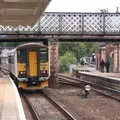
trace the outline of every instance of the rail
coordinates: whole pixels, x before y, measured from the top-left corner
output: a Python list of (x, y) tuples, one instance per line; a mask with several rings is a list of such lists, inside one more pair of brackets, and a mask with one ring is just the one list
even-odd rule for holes
[(73, 72), (73, 76), (77, 76), (75, 77), (88, 81), (99, 84), (108, 88), (115, 91), (120, 91), (120, 85), (119, 82), (120, 84), (120, 79), (119, 78), (115, 78), (107, 76), (95, 74), (91, 73), (93, 74), (86, 72), (82, 72), (78, 70), (75, 70), (74, 68)]
[(79, 87), (84, 88), (84, 86), (88, 84), (91, 85), (93, 90), (97, 92), (98, 92), (103, 95), (111, 98), (116, 100), (120, 102), (120, 95), (119, 97), (120, 90), (112, 89), (109, 87), (103, 86), (105, 85), (100, 85), (100, 84), (96, 82), (97, 83), (90, 81), (84, 80), (82, 79), (69, 76), (68, 76), (61, 74), (57, 74), (57, 83), (59, 84), (63, 83), (61, 84), (65, 84)]
[(39, 120), (39, 116), (35, 108), (29, 100), (23, 93), (22, 95), (23, 99), (24, 99), (28, 106), (32, 115), (34, 119), (35, 120)]
[[(39, 93), (38, 93), (40, 96), (40, 93), (46, 98), (49, 102), (53, 104), (53, 106), (54, 106), (64, 115), (66, 119), (71, 120), (76, 120), (62, 105), (51, 97), (46, 93), (45, 92), (41, 90), (42, 91), (38, 91), (41, 92)], [(35, 120), (39, 120), (40, 118), (39, 112), (41, 111), (37, 111), (32, 102), (30, 102), (29, 97), (28, 98), (26, 93), (25, 96), (23, 92), (22, 96), (23, 95), (26, 102), (29, 106), (31, 111), (32, 111), (32, 113), (35, 118)], [(37, 94), (37, 91), (36, 93)]]
[(0, 67), (0, 71), (4, 73), (6, 75), (8, 75), (10, 73), (9, 70), (1, 66)]

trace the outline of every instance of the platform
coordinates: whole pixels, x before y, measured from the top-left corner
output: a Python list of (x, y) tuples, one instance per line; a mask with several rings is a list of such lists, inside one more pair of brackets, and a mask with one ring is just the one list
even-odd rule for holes
[(116, 73), (110, 72), (109, 73), (105, 72), (101, 72), (96, 70), (97, 71), (89, 72), (89, 74), (103, 77), (108, 78), (110, 78), (120, 81), (120, 73)]
[(1, 78), (0, 79), (0, 120), (26, 120), (24, 113), (24, 111), (22, 105), (21, 100), (15, 85), (13, 81), (9, 78), (7, 77), (9, 76), (5, 76)]
[(119, 78), (120, 81), (120, 73), (115, 73), (109, 72), (111, 73), (107, 73), (103, 72), (105, 73), (100, 72), (96, 72), (96, 74), (101, 74), (105, 76), (113, 77), (114, 78)]
[(79, 68), (80, 72), (84, 72), (90, 75), (93, 75), (107, 78), (111, 78), (117, 80), (119, 80), (120, 82), (120, 73), (110, 72), (100, 72), (99, 70), (95, 70), (97, 69), (93, 67), (88, 67), (86, 66), (84, 67), (80, 69)]

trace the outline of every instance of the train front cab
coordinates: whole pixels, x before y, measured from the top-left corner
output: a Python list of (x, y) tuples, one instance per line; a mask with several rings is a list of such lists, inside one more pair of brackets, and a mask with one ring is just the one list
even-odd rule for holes
[(18, 81), (19, 81), (18, 86), (20, 88), (27, 89), (31, 88), (29, 89), (36, 89), (43, 88), (48, 86), (49, 69), (49, 65), (48, 48), (46, 47), (37, 47), (33, 46), (35, 47), (29, 47), (21, 48), (17, 50), (17, 65)]

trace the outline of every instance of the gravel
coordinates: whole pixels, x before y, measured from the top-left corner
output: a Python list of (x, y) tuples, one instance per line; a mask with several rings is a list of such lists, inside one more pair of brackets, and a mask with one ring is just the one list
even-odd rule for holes
[(87, 98), (86, 98), (84, 94), (84, 91), (79, 88), (72, 87), (66, 86), (60, 87), (62, 88), (56, 89), (49, 89), (51, 88), (44, 89), (44, 92), (48, 94), (58, 101), (65, 105), (65, 106), (69, 112), (73, 114), (76, 118), (78, 120), (120, 120), (120, 104), (119, 102), (109, 98), (101, 95), (93, 91), (92, 90)]

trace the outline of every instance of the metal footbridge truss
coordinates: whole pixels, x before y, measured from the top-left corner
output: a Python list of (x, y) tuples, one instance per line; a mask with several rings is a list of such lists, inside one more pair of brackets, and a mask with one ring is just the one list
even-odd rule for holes
[(54, 13), (50, 12), (46, 12), (48, 13), (43, 13), (39, 20), (37, 22), (34, 26), (23, 26), (19, 25), (18, 27), (8, 26), (0, 26), (0, 34), (15, 34), (19, 35), (23, 34), (32, 35), (53, 35), (66, 36), (64, 35), (73, 36), (120, 36), (120, 13), (62, 13), (56, 12)]

